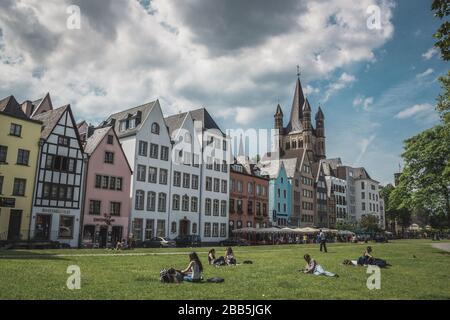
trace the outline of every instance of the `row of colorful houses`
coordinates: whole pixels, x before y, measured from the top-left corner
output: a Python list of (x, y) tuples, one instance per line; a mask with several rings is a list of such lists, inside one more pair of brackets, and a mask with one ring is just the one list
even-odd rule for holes
[(49, 94), (38, 100), (18, 103), (12, 95), (0, 101), (0, 240), (58, 241), (72, 247), (106, 247), (126, 238), (141, 242), (157, 237), (173, 238), (191, 235), (199, 236), (203, 242), (214, 243), (231, 237), (233, 230), (248, 227), (262, 228), (272, 226), (325, 227), (334, 228), (339, 222), (356, 221), (366, 214), (376, 214), (382, 227), (384, 223), (384, 205), (380, 196), (378, 182), (372, 179), (364, 168), (353, 168), (342, 165), (340, 159), (325, 159), (324, 115), (320, 109), (316, 115), (316, 129), (312, 128), (310, 119), (311, 109), (297, 80), (290, 123), (284, 128), (282, 111), (279, 105), (274, 116), (279, 148), (252, 161), (244, 151), (242, 136), (237, 154), (232, 156), (231, 140), (204, 108), (165, 117), (158, 100), (112, 114), (94, 128), (85, 121), (76, 122), (70, 105), (54, 108)]

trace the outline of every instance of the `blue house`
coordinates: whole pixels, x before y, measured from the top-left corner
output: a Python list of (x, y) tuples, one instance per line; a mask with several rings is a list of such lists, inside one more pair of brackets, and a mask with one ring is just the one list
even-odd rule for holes
[(290, 221), (292, 209), (292, 191), (290, 182), (286, 172), (285, 167), (282, 161), (278, 161), (274, 160), (261, 167), (261, 173), (270, 176), (269, 187), (269, 213), (270, 223), (274, 226), (287, 226), (289, 221)]

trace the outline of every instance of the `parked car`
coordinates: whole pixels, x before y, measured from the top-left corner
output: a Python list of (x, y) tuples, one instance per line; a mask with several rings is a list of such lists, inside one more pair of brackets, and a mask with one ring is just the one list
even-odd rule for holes
[(220, 242), (221, 247), (222, 246), (228, 246), (226, 247), (233, 246), (246, 246), (250, 245), (248, 241), (244, 239), (227, 239)]
[(142, 246), (142, 247), (147, 248), (162, 248), (175, 247), (175, 241), (169, 240), (162, 237), (155, 237), (151, 239), (143, 241)]
[(188, 235), (184, 236), (178, 236), (175, 238), (175, 242), (177, 247), (200, 247), (201, 245), (201, 240), (200, 236), (196, 235)]

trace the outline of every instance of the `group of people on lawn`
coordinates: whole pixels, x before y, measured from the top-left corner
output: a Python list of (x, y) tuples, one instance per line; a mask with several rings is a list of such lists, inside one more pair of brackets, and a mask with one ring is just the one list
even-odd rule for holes
[[(184, 280), (190, 282), (200, 282), (202, 279), (203, 266), (196, 252), (191, 252), (189, 255), (189, 264), (184, 270), (176, 270), (173, 268), (169, 269), (168, 273), (171, 278), (170, 282), (179, 283)], [(215, 255), (215, 248), (208, 251), (208, 261), (209, 265), (217, 266), (232, 266), (237, 264), (232, 248), (228, 247), (225, 252), (225, 255), (218, 258)], [(305, 254), (304, 257), (306, 264), (305, 268), (298, 270), (306, 274), (321, 275), (331, 277), (339, 277), (337, 274), (327, 271), (313, 258), (309, 254)], [(369, 245), (363, 253), (363, 255), (356, 260), (344, 260), (344, 265), (360, 265), (360, 266), (373, 264), (377, 264), (376, 261), (385, 261), (383, 260), (374, 258), (372, 249)], [(326, 251), (326, 244), (321, 242), (321, 250), (324, 246)]]

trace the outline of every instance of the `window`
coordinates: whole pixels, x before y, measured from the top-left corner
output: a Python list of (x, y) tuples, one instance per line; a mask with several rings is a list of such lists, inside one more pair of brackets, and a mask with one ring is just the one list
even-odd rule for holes
[(153, 237), (154, 224), (154, 220), (152, 219), (147, 219), (146, 221), (145, 236), (145, 240), (151, 240)]
[(220, 192), (220, 179), (214, 178), (214, 192)]
[(121, 132), (126, 130), (127, 128), (127, 121), (125, 120), (121, 121), (120, 122), (119, 127), (119, 131)]
[(159, 135), (160, 131), (160, 127), (158, 123), (154, 122), (153, 124), (152, 122), (151, 129), (151, 133)]
[(191, 197), (191, 212), (196, 212), (194, 213), (198, 212), (198, 198), (196, 197)]
[(223, 193), (227, 193), (227, 182), (226, 180), (222, 180), (221, 183), (221, 192)]
[(138, 210), (143, 210), (144, 208), (144, 200), (145, 194), (143, 190), (138, 190), (136, 191), (135, 202), (135, 209)]
[(60, 216), (59, 227), (59, 238), (69, 238), (67, 239), (73, 238), (74, 221), (74, 217), (66, 216)]
[(183, 173), (183, 188), (190, 188), (190, 174), (186, 173)]
[(181, 172), (175, 171), (174, 170), (174, 174), (173, 185), (177, 187), (180, 187), (181, 183)]
[(169, 153), (169, 148), (165, 146), (161, 146), (161, 160), (168, 161)]
[(17, 124), (12, 123), (10, 127), (10, 135), (20, 137), (21, 135), (22, 126)]
[(3, 186), (4, 176), (0, 176), (0, 194), (4, 193), (2, 191)]
[(227, 202), (226, 200), (222, 200), (221, 203), (221, 209), (220, 207), (221, 215), (222, 217), (226, 217), (227, 215), (227, 210), (226, 206)]
[(212, 178), (210, 177), (206, 177), (206, 190), (208, 191), (212, 191)]
[(175, 194), (176, 195), (173, 195), (172, 205), (172, 209), (175, 210), (179, 210), (180, 208), (180, 196)]
[(158, 211), (161, 212), (165, 212), (166, 210), (166, 194), (164, 193), (159, 193), (158, 198)]
[(157, 229), (156, 236), (159, 237), (165, 237), (165, 220), (157, 220)]
[(135, 240), (139, 241), (142, 240), (142, 234), (143, 220), (141, 219), (135, 219), (133, 223), (133, 233)]
[(106, 151), (105, 153), (105, 157), (104, 162), (109, 164), (113, 164), (114, 162), (114, 154), (115, 153)]
[(147, 211), (155, 211), (156, 205), (156, 193), (152, 191), (148, 191), (147, 194)]
[(14, 196), (24, 196), (25, 194), (26, 180), (24, 179), (15, 178), (14, 180), (13, 193)]
[(361, 192), (361, 198), (364, 199), (365, 199), (365, 192)]
[(189, 211), (189, 196), (185, 195), (182, 198), (182, 211)]
[(116, 186), (116, 178), (114, 177), (110, 177), (109, 185), (109, 189), (111, 190), (115, 190)]
[(110, 202), (110, 215), (113, 216), (120, 216), (121, 208), (121, 203), (119, 202)]
[(227, 164), (225, 160), (223, 160), (222, 167), (222, 172), (226, 173), (228, 172), (228, 168)]
[(216, 160), (214, 162), (214, 170), (216, 171), (220, 171), (221, 167), (220, 163)]
[(156, 144), (151, 143), (150, 146), (150, 158), (158, 159), (158, 156), (159, 146)]
[(205, 222), (204, 229), (204, 237), (211, 237), (211, 223), (207, 222), (206, 224)]
[(176, 233), (177, 231), (177, 224), (174, 220), (171, 224), (171, 233)]
[(237, 213), (242, 214), (243, 212), (243, 202), (242, 200), (238, 200), (236, 201), (237, 207)]
[(145, 181), (146, 177), (146, 166), (140, 165), (138, 165), (137, 170), (137, 181)]
[(213, 215), (215, 216), (219, 216), (219, 200), (215, 199), (213, 202)]
[(211, 170), (212, 170), (213, 166), (212, 162), (212, 158), (208, 156), (207, 158), (206, 165), (206, 169)]
[(197, 233), (197, 223), (193, 223), (192, 226), (192, 233), (195, 234)]
[(168, 177), (168, 171), (165, 169), (160, 169), (160, 173), (159, 182), (160, 184), (167, 185)]
[(22, 149), (18, 149), (17, 162), (18, 165), (28, 165), (29, 161), (29, 157), (30, 151)]
[(365, 188), (365, 184), (362, 180), (361, 185), (361, 189), (364, 190)]
[(224, 140), (222, 142), (222, 147), (223, 151), (226, 151), (227, 149), (227, 142), (228, 141)]
[(144, 141), (139, 141), (138, 150), (138, 152), (139, 156), (143, 156), (147, 157), (148, 151), (148, 143)]
[(116, 190), (117, 190), (121, 191), (122, 189), (122, 179), (123, 178), (120, 177), (116, 178)]
[(198, 187), (199, 176), (197, 175), (192, 174), (192, 184), (191, 182), (192, 189), (196, 189), (197, 191)]
[(364, 201), (362, 204), (362, 211), (365, 211), (366, 207), (366, 205)]
[(186, 165), (190, 166), (191, 164), (192, 157), (190, 152), (184, 152), (183, 155), (183, 164)]
[(247, 190), (248, 194), (252, 195), (253, 193), (253, 183), (249, 182), (247, 186)]
[(157, 168), (153, 167), (149, 167), (148, 176), (148, 182), (152, 183), (156, 183), (157, 181)]
[(237, 181), (237, 192), (242, 193), (243, 191), (243, 185), (242, 181)]
[(226, 237), (226, 225), (228, 224), (224, 223), (221, 223), (220, 226), (220, 237), (224, 237), (222, 238)]
[(101, 213), (101, 201), (95, 200), (90, 200), (89, 213), (91, 215), (100, 215)]
[(107, 138), (107, 144), (108, 144), (112, 145), (114, 140), (114, 136), (112, 135), (108, 135)]
[(230, 213), (234, 213), (235, 211), (234, 202), (235, 204), (234, 199), (230, 199)]
[(193, 166), (198, 168), (200, 164), (200, 156), (198, 154), (194, 154), (193, 157)]
[(219, 224), (217, 223), (213, 223), (212, 237), (218, 237), (218, 232)]
[(109, 183), (109, 177), (107, 176), (102, 176), (102, 188), (104, 189), (108, 189)]
[(8, 147), (6, 146), (0, 146), (0, 163), (6, 163), (7, 157), (7, 151)]
[(210, 216), (211, 214), (211, 199), (207, 198), (205, 201), (205, 215), (206, 215)]

